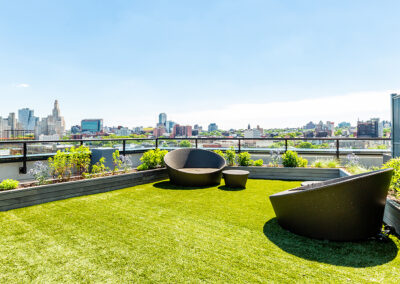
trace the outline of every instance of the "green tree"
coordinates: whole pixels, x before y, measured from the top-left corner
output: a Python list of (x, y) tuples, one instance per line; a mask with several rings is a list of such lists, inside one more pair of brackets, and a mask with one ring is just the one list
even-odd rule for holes
[(300, 143), (296, 146), (296, 148), (307, 149), (315, 148), (315, 147), (311, 142), (305, 141)]
[(179, 147), (185, 148), (190, 147), (192, 146), (190, 142), (191, 141), (186, 140), (182, 140), (179, 144)]

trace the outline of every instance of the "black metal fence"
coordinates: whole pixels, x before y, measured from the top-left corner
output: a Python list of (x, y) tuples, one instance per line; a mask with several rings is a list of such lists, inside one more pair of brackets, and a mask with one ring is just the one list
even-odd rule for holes
[[(49, 153), (41, 155), (28, 155), (28, 144), (51, 143), (59, 145), (67, 143), (76, 143), (82, 145), (89, 145), (94, 143), (115, 142), (121, 142), (120, 152), (123, 155), (134, 153), (154, 148), (174, 149), (170, 147), (159, 147), (160, 142), (165, 141), (180, 141), (185, 140), (195, 142), (189, 146), (199, 148), (199, 142), (210, 141), (236, 141), (237, 143), (235, 150), (240, 153), (242, 150), (249, 151), (256, 151), (260, 153), (270, 153), (275, 150), (280, 150), (284, 152), (288, 150), (302, 150), (303, 153), (333, 154), (339, 159), (341, 154), (358, 151), (358, 154), (365, 155), (390, 153), (390, 149), (373, 151), (369, 149), (351, 149), (340, 149), (340, 143), (352, 141), (380, 141), (386, 143), (392, 139), (388, 138), (240, 138), (204, 137), (202, 138), (125, 138), (103, 139), (80, 139), (58, 140), (24, 140), (18, 141), (14, 140), (6, 141), (0, 141), (0, 150), (3, 145), (19, 145), (21, 155), (12, 155), (5, 158), (0, 157), (0, 162), (22, 162), (23, 164), (20, 170), (20, 174), (26, 174), (27, 170), (27, 160), (31, 161), (42, 160), (50, 156), (54, 155), (54, 153)], [(329, 146), (334, 146), (333, 148), (313, 150), (311, 149), (299, 149), (291, 146), (290, 143), (297, 141), (312, 141), (331, 142)], [(280, 149), (264, 147), (266, 148), (248, 148), (244, 147), (246, 142), (261, 141), (266, 141), (281, 142), (282, 146)], [(144, 142), (149, 140), (153, 146), (139, 149), (127, 149), (127, 143), (132, 142)], [(203, 147), (211, 150), (218, 149), (224, 150), (224, 148), (212, 147)]]

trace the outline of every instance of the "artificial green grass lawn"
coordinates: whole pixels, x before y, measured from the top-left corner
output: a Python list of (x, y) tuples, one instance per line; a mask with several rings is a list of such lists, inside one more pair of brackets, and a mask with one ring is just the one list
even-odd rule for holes
[(400, 243), (395, 237), (386, 243), (371, 241), (355, 243), (341, 243), (313, 240), (295, 235), (279, 228), (268, 195), (297, 186), (300, 182), (249, 180), (247, 190), (229, 191), (222, 187), (203, 188), (192, 190), (179, 190), (165, 181), (111, 192), (59, 201), (0, 213), (0, 282), (125, 282), (129, 281), (196, 282), (204, 281), (213, 282), (261, 282), (271, 280), (282, 282), (290, 281), (325, 282), (349, 281), (354, 282), (400, 282), (400, 258), (397, 254)]

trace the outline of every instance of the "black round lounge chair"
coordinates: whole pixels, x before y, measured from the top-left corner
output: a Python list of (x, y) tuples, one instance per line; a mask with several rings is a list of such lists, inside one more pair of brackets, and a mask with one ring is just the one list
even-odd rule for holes
[(351, 176), (329, 180), (321, 183), (312, 184), (297, 188), (284, 191), (270, 196), (270, 200), (276, 214), (279, 224), (284, 228), (294, 233), (312, 238), (339, 241), (351, 241), (360, 240), (375, 236), (381, 232), (386, 199), (392, 175), (394, 169), (387, 169)]
[(221, 183), (222, 171), (226, 164), (225, 159), (216, 153), (210, 151), (198, 149), (178, 149), (170, 152), (163, 158), (167, 167), (168, 173), (171, 183), (178, 185), (194, 187), (217, 185)]

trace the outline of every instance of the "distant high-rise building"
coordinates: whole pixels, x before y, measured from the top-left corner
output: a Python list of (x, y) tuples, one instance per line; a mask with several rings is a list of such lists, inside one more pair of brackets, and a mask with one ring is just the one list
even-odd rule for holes
[(217, 131), (218, 129), (218, 127), (216, 123), (210, 123), (208, 126), (208, 132)]
[(143, 127), (141, 126), (137, 127), (133, 127), (135, 128), (133, 129), (134, 133), (139, 134), (141, 134), (143, 131)]
[(191, 137), (192, 135), (192, 126), (180, 126), (179, 124), (175, 124), (173, 128), (172, 136), (174, 137), (178, 136)]
[(318, 137), (322, 137), (333, 136), (335, 131), (334, 122), (327, 121), (325, 125), (321, 120), (319, 123), (315, 125), (315, 136)]
[(203, 132), (202, 131), (202, 126), (200, 126), (197, 124), (194, 125), (194, 130), (195, 130), (199, 131), (197, 133)]
[(9, 138), (11, 128), (8, 123), (8, 119), (0, 117), (0, 138)]
[(244, 138), (261, 138), (261, 136), (262, 132), (258, 129), (246, 129), (244, 132)]
[(153, 136), (157, 138), (164, 135), (166, 132), (166, 128), (163, 126), (159, 126), (161, 127), (154, 128), (153, 132)]
[(326, 127), (328, 134), (328, 136), (333, 136), (335, 131), (335, 129), (334, 122), (328, 121), (327, 120)]
[(33, 131), (39, 119), (39, 118), (34, 116), (34, 110), (32, 110), (28, 108), (25, 108), (18, 110), (18, 122), (19, 122), (22, 129), (23, 130), (28, 130)]
[(160, 113), (159, 116), (159, 120), (158, 124), (161, 125), (167, 126), (166, 125), (167, 117), (166, 113)]
[(103, 130), (103, 119), (85, 119), (81, 121), (81, 131), (84, 132), (89, 132), (93, 133), (100, 132)]
[(57, 100), (55, 100), (54, 105), (54, 107), (52, 111), (52, 115), (47, 116), (46, 118), (42, 118), (40, 122), (38, 122), (36, 127), (35, 128), (35, 137), (39, 137), (40, 135), (45, 136), (57, 137), (61, 138), (62, 136), (65, 132), (65, 123), (64, 119), (60, 114), (60, 110), (59, 105)]
[(132, 133), (131, 132), (128, 127), (118, 126), (118, 128), (113, 132), (118, 136), (128, 136)]
[(166, 132), (171, 133), (172, 133), (173, 128), (176, 123), (172, 121), (166, 121), (165, 125), (166, 131)]
[(357, 137), (360, 138), (369, 138), (369, 137), (373, 138), (382, 137), (383, 135), (383, 129), (382, 124), (379, 120), (379, 118), (372, 118), (366, 122), (362, 121), (358, 121), (357, 126)]
[(347, 128), (351, 127), (351, 124), (348, 122), (342, 122), (338, 124), (338, 127), (341, 128)]
[(313, 129), (317, 126), (311, 121), (305, 125), (304, 128), (305, 129)]
[(8, 125), (10, 126), (10, 130), (12, 131), (17, 130), (17, 121), (16, 116), (14, 112), (13, 112), (9, 114), (8, 119)]

